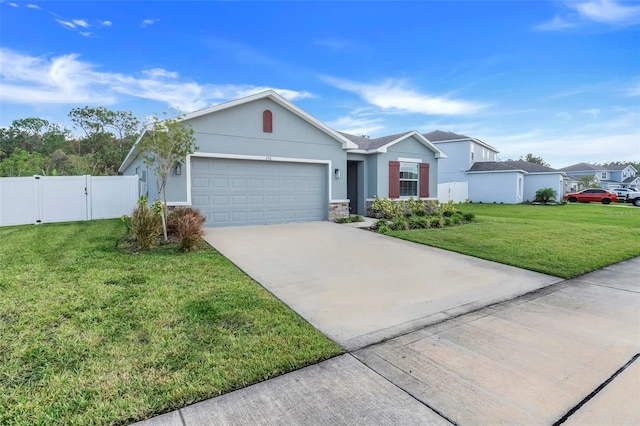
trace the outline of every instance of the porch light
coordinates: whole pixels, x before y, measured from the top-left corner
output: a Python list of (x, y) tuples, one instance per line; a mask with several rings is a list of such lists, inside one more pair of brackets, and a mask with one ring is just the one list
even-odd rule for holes
[(336, 168), (334, 171), (335, 180), (336, 179), (340, 179), (341, 177), (341, 173), (340, 169)]
[(175, 175), (181, 175), (181, 164), (179, 163), (175, 165), (175, 171), (174, 169)]

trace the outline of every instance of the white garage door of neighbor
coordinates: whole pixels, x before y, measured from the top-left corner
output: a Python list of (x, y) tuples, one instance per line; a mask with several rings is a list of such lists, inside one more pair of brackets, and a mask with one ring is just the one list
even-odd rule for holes
[(295, 163), (281, 162), (201, 158), (193, 157), (191, 165), (191, 176), (192, 205), (206, 216), (206, 226), (231, 226), (269, 224), (326, 220), (328, 207), (327, 196), (327, 166), (323, 164)]

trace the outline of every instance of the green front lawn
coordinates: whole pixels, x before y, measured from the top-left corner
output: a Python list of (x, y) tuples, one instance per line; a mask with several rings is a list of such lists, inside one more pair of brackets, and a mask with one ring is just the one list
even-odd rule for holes
[(131, 255), (115, 250), (115, 243), (125, 230), (119, 219), (65, 224), (0, 228), (0, 424), (124, 424), (176, 409), (340, 354), (341, 349), (211, 248), (185, 255), (167, 247), (156, 252)]
[(562, 206), (473, 204), (463, 204), (459, 209), (465, 213), (475, 213), (476, 217), (470, 224), (440, 229), (429, 229), (391, 232), (390, 235), (400, 238), (477, 257), (565, 278), (570, 278), (640, 255), (640, 209), (629, 205), (573, 204)]

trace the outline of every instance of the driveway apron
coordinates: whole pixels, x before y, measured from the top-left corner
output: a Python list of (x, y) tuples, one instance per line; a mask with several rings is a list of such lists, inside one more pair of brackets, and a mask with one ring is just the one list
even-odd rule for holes
[(327, 222), (310, 222), (293, 224), (207, 229), (204, 237), (207, 242), (322, 332), (348, 350), (353, 350), (498, 302), (559, 282), (558, 278), (409, 242), (367, 231)]

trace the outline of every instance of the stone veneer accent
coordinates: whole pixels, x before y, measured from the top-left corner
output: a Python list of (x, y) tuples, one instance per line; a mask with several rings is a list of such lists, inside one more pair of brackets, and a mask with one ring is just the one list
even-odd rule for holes
[(329, 202), (329, 220), (334, 221), (338, 219), (345, 218), (349, 217), (349, 201), (345, 202)]

